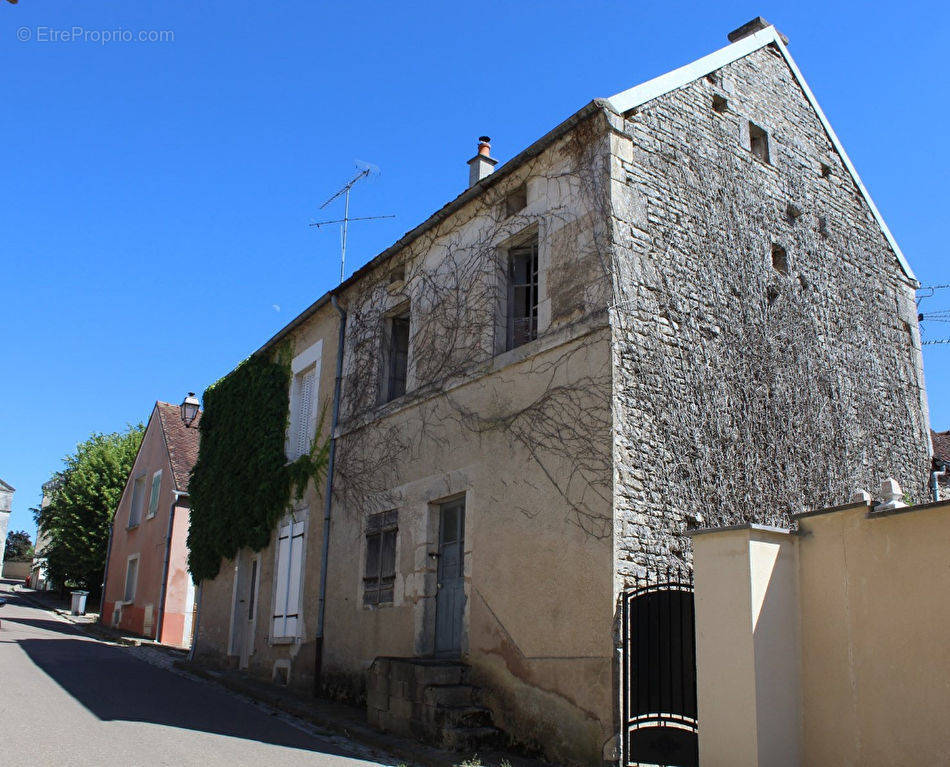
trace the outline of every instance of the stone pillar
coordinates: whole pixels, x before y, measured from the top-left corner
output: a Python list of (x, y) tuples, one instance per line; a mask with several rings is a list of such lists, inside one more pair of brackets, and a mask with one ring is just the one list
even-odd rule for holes
[(797, 538), (787, 530), (754, 525), (693, 532), (697, 657), (697, 679), (700, 763), (705, 767), (798, 767), (800, 763), (800, 702), (797, 576)]

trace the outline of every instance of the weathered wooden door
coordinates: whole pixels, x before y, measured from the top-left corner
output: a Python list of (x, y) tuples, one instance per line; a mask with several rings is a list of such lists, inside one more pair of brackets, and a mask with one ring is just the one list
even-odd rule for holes
[(442, 656), (456, 656), (460, 654), (465, 599), (464, 590), (464, 530), (465, 514), (464, 499), (459, 499), (442, 505), (440, 509), (440, 524), (436, 611), (435, 653)]

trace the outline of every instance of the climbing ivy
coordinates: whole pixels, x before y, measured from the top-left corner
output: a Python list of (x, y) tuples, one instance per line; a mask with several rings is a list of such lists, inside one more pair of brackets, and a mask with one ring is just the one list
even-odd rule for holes
[[(266, 546), (278, 521), (288, 510), (293, 492), (298, 499), (312, 478), (318, 491), (326, 469), (330, 441), (314, 440), (311, 452), (288, 464), (285, 451), (285, 437), (289, 414), (289, 393), (291, 373), (289, 348), (284, 347), (272, 359), (259, 355), (250, 357), (204, 392), (199, 455), (192, 472), (189, 489), (191, 505), (190, 526), (188, 537), (189, 567), (196, 582), (217, 576), (222, 559), (231, 559), (244, 547), (257, 551)], [(324, 420), (322, 415), (316, 433), (321, 435)]]

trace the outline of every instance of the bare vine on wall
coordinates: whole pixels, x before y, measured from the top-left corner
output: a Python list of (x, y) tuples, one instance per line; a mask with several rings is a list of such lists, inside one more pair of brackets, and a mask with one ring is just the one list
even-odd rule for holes
[[(888, 447), (920, 431), (908, 342), (897, 323), (893, 296), (882, 288), (880, 275), (891, 273), (850, 229), (811, 212), (782, 229), (789, 262), (780, 270), (769, 259), (778, 213), (749, 176), (750, 170), (723, 148), (721, 155), (682, 154), (665, 168), (674, 197), (692, 201), (687, 211), (651, 221), (650, 243), (635, 242), (615, 223), (605, 120), (598, 115), (574, 129), (560, 149), (561, 165), (529, 159), (522, 175), (546, 190), (547, 208), (507, 214), (503, 183), (484, 192), (446, 225), (423, 233), (402, 256), (353, 285), (347, 293), (348, 343), (335, 493), (346, 508), (361, 513), (399, 504), (391, 489), (405, 481), (405, 467), (425, 451), (444, 450), (447, 468), (461, 432), (476, 441), (501, 437), (530, 457), (547, 491), (561, 498), (571, 523), (595, 539), (614, 535), (615, 493), (628, 494), (624, 503), (675, 534), (684, 531), (688, 514), (701, 513), (708, 525), (748, 521), (788, 523), (788, 513), (843, 502), (857, 486), (867, 487), (899, 469)], [(577, 327), (606, 310), (610, 311), (612, 359), (592, 364), (589, 352), (597, 337), (580, 333), (557, 349), (500, 372), (513, 396), (498, 384), (485, 385), (481, 399), (466, 394), (490, 369), (503, 335), (503, 293), (507, 272), (506, 244), (535, 232), (542, 251), (552, 254), (547, 278), (553, 328)], [(387, 314), (410, 306), (414, 386), (398, 403), (382, 404)], [(787, 179), (787, 198), (801, 200), (808, 192)], [(389, 417), (391, 410), (412, 402), (412, 419)], [(672, 558), (689, 559), (685, 543), (670, 546)], [(516, 474), (498, 479), (501, 485), (531, 481)], [(628, 486), (628, 474), (642, 473), (642, 487)], [(686, 258), (702, 242), (702, 263)], [(615, 467), (614, 440), (620, 445), (621, 468)], [(532, 517), (538, 510), (523, 505), (515, 510)], [(897, 419), (882, 425), (882, 413)], [(591, 399), (605, 403), (591, 411)]]
[[(342, 407), (345, 435), (339, 440), (336, 494), (345, 506), (361, 512), (399, 503), (389, 490), (404, 481), (401, 469), (424, 451), (443, 449), (449, 460), (460, 433), (475, 441), (501, 438), (522, 449), (539, 468), (545, 492), (554, 491), (564, 502), (570, 521), (592, 536), (610, 536), (610, 370), (607, 358), (597, 370), (586, 364), (585, 339), (559, 348), (551, 354), (528, 358), (510, 378), (507, 389), (478, 382), (505, 343), (504, 292), (508, 269), (507, 245), (535, 235), (543, 252), (591, 206), (577, 194), (585, 171), (595, 173), (589, 158), (579, 158), (567, 150), (565, 168), (551, 172), (538, 160), (529, 161), (524, 176), (545, 189), (549, 204), (542, 213), (519, 211), (509, 214), (502, 190), (489, 190), (466, 207), (464, 221), (453, 220), (451, 232), (437, 228), (421, 236), (401, 261), (383, 266), (375, 278), (359, 281), (347, 296), (348, 328), (347, 370)], [(387, 419), (380, 386), (385, 377), (386, 314), (402, 310), (411, 306), (411, 346), (414, 363), (412, 390), (397, 404), (413, 403), (412, 420)], [(606, 286), (601, 254), (592, 242), (581, 255), (596, 266), (594, 278)], [(483, 387), (476, 407), (460, 383)], [(584, 403), (592, 396), (605, 404), (599, 413), (590, 414)], [(507, 507), (531, 517), (538, 510), (507, 502)], [(546, 382), (526, 395), (518, 396), (527, 381)], [(524, 480), (524, 476), (498, 477), (501, 486)], [(590, 178), (588, 188), (603, 188)], [(581, 310), (570, 321), (584, 319)]]
[[(768, 196), (756, 193), (755, 168), (724, 149), (716, 156), (683, 155), (667, 167), (669, 183), (683, 198), (698, 200), (681, 220), (658, 226), (652, 259), (674, 265), (693, 252), (691, 280), (676, 268), (653, 270), (654, 280), (618, 292), (615, 314), (620, 339), (637, 338), (636, 343), (619, 342), (620, 372), (635, 401), (650, 402), (652, 413), (640, 408), (661, 458), (654, 463), (663, 473), (652, 481), (659, 505), (669, 514), (702, 513), (705, 525), (727, 525), (750, 521), (787, 526), (789, 514), (844, 503), (857, 487), (874, 490), (888, 474), (917, 473), (917, 467), (903, 465), (908, 441), (922, 432), (909, 328), (902, 328), (893, 291), (883, 289), (882, 275), (892, 275), (896, 267), (854, 234), (848, 221), (836, 227), (818, 210), (805, 215), (794, 205), (780, 213)], [(785, 179), (788, 200), (808, 199), (800, 181)], [(922, 488), (906, 488), (918, 497)]]

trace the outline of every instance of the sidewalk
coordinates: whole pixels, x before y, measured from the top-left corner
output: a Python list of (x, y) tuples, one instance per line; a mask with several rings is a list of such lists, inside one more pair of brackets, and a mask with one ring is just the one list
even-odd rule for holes
[(340, 735), (403, 760), (398, 767), (551, 767), (547, 763), (519, 755), (494, 750), (471, 754), (441, 750), (413, 740), (384, 733), (372, 727), (367, 723), (364, 709), (324, 699), (314, 698), (302, 693), (251, 678), (240, 672), (215, 670), (187, 660), (187, 652), (99, 625), (97, 612), (75, 617), (69, 610), (69, 600), (61, 600), (55, 592), (37, 592), (22, 587), (20, 582), (0, 581), (0, 594), (5, 589), (43, 609), (53, 612), (99, 640), (130, 646), (145, 661), (185, 676), (195, 677), (223, 687), (236, 694), (307, 723), (309, 727), (326, 736)]
[(57, 591), (37, 591), (24, 587), (20, 581), (0, 581), (9, 591), (39, 607), (45, 609), (78, 626), (86, 633), (106, 641), (129, 646), (143, 646), (154, 647), (174, 656), (176, 660), (186, 658), (188, 654), (186, 650), (161, 644), (155, 641), (99, 624), (99, 613), (95, 611), (88, 611), (81, 615), (73, 615), (70, 609), (71, 597), (61, 598)]
[(214, 681), (234, 692), (248, 697), (314, 725), (326, 734), (340, 734), (364, 744), (387, 752), (398, 758), (406, 760), (404, 764), (431, 767), (551, 767), (548, 763), (503, 751), (488, 750), (474, 754), (442, 750), (416, 741), (384, 733), (370, 726), (363, 709), (324, 699), (311, 697), (293, 690), (250, 678), (244, 674), (236, 671), (212, 670), (192, 662), (182, 661), (175, 664), (177, 668), (205, 679)]

